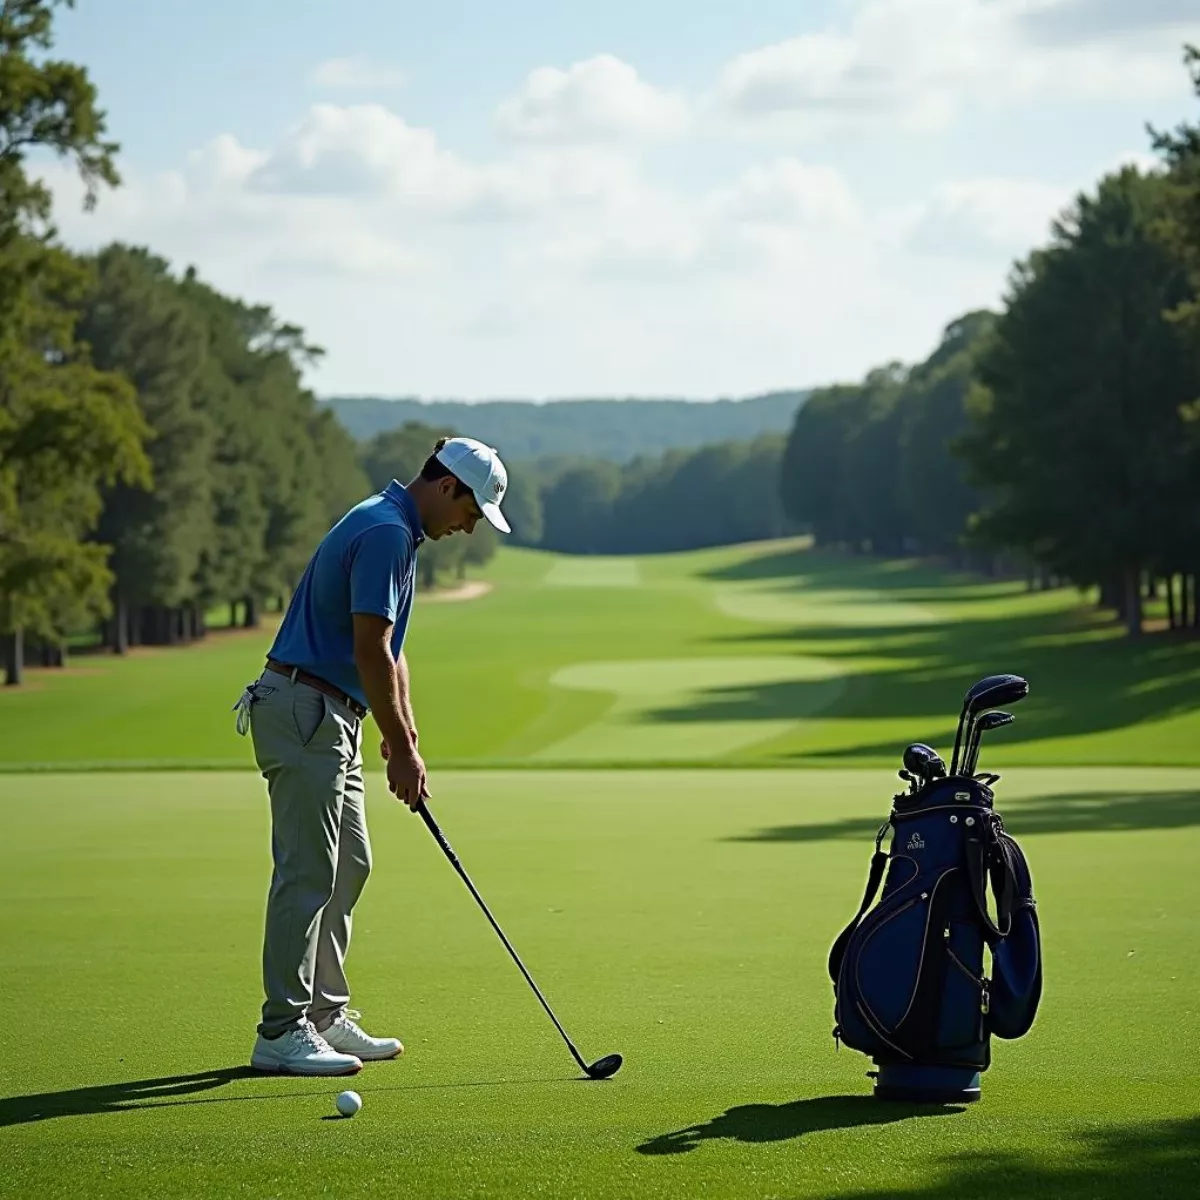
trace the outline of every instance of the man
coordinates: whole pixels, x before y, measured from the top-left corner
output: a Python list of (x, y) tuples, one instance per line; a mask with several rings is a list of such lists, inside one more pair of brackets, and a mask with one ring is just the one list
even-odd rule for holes
[(264, 1003), (250, 1065), (265, 1071), (310, 1075), (338, 1075), (359, 1072), (365, 1060), (392, 1058), (404, 1051), (399, 1039), (370, 1037), (356, 1023), (344, 970), (355, 906), (372, 867), (364, 805), (362, 720), (370, 710), (380, 731), (389, 790), (412, 810), (430, 795), (409, 693), (409, 677), (403, 647), (413, 600), (416, 557), (422, 541), (472, 531), (481, 516), (505, 533), (511, 530), (499, 507), (507, 487), (507, 472), (494, 450), (471, 438), (441, 439), (416, 478), (403, 487), (397, 481), (347, 512), (320, 542), (299, 583), (259, 678), (245, 689), (237, 704), (239, 732), (251, 731), (257, 764), (267, 782), (271, 806), (273, 875), (267, 901), (263, 954)]

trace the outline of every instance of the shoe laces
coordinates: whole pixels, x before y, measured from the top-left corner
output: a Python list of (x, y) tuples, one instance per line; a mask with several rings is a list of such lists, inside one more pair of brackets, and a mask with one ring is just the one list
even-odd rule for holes
[(363, 1016), (360, 1011), (353, 1009), (347, 1009), (337, 1018), (335, 1023), (339, 1023), (345, 1025), (355, 1032), (362, 1032), (356, 1023)]
[(319, 1051), (327, 1051), (332, 1049), (310, 1021), (304, 1020), (297, 1025), (295, 1032), (297, 1039), (313, 1049)]

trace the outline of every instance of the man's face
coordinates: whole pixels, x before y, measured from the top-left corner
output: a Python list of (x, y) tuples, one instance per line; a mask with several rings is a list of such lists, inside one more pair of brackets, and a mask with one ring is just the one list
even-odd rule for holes
[(427, 537), (435, 541), (458, 532), (472, 533), (476, 524), (482, 517), (482, 513), (472, 493), (468, 490), (460, 496), (455, 496), (457, 481), (452, 477), (445, 477), (437, 482), (437, 503), (430, 514), (425, 531)]

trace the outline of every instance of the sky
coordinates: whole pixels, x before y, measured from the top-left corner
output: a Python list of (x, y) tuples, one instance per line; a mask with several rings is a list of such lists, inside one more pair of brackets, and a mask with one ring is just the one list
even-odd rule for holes
[(306, 381), (318, 394), (536, 400), (593, 396), (735, 397), (856, 380), (886, 361), (920, 361), (962, 312), (1003, 305), (1013, 263), (1049, 238), (1055, 215), (1121, 165), (1155, 166), (1148, 130), (1200, 120), (1181, 54), (1185, 43), (1200, 44), (1200, 4), (1191, 0), (758, 0), (741, 7), (724, 0), (438, 0), (211, 0), (201, 7), (150, 0), (83, 0), (57, 13), (54, 56), (84, 64), (97, 88), (123, 181), (86, 214), (79, 180), (57, 159), (35, 164), (52, 189), (62, 239), (83, 251), (117, 240), (149, 247), (181, 273), (189, 264), (219, 289), (271, 308), (326, 352)]

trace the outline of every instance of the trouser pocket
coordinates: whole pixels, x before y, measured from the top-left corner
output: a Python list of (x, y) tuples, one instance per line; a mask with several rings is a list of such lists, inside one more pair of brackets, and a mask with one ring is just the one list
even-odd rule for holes
[(301, 746), (306, 748), (312, 741), (326, 718), (328, 711), (324, 694), (315, 688), (298, 684), (293, 687), (291, 701), (293, 725)]

